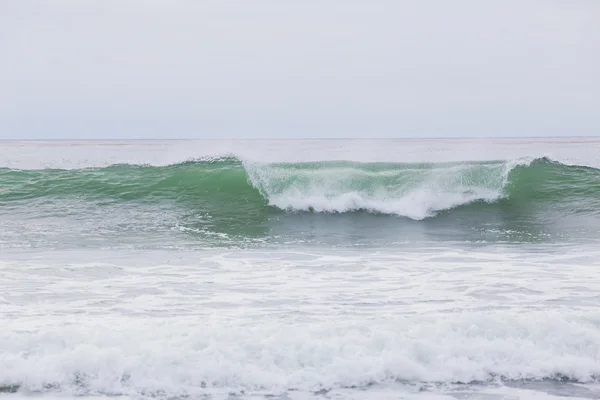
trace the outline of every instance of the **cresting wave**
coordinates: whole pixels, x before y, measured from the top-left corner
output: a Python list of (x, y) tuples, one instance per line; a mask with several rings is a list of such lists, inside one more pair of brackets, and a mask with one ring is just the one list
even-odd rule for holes
[(0, 204), (45, 200), (66, 199), (102, 202), (137, 202), (147, 204), (184, 204), (206, 213), (254, 214), (267, 212), (271, 209), (333, 213), (360, 211), (401, 216), (421, 220), (460, 207), (486, 204), (504, 208), (522, 209), (538, 206), (548, 206), (571, 213), (596, 212), (600, 203), (600, 170), (588, 166), (566, 165), (544, 158), (530, 160), (442, 163), (368, 163), (333, 161), (302, 163), (280, 163), (266, 164), (243, 162), (235, 157), (185, 162), (168, 166), (121, 165), (73, 170), (28, 170), (0, 169)]

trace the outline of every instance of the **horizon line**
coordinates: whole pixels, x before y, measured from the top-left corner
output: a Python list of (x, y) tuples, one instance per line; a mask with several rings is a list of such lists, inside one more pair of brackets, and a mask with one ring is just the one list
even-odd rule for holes
[(236, 140), (240, 141), (245, 140), (259, 141), (264, 140), (461, 140), (468, 139), (472, 140), (525, 139), (570, 139), (593, 138), (600, 138), (600, 134), (596, 135), (566, 136), (559, 135), (541, 136), (485, 136), (481, 137), (471, 136), (457, 136), (437, 137), (433, 136), (419, 137), (298, 137), (278, 138), (274, 137), (254, 138), (243, 138), (239, 137), (231, 138), (152, 138), (87, 138), (83, 139), (79, 138), (0, 138), (0, 141), (24, 141), (22, 142), (31, 141), (195, 141), (208, 140), (212, 141), (221, 140)]

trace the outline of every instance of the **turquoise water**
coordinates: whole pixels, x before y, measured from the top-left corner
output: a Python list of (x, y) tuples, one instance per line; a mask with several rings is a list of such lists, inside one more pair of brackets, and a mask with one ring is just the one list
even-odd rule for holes
[(0, 386), (3, 396), (174, 398), (378, 399), (383, 398), (599, 398), (600, 362), (600, 140), (524, 140), (383, 141), (0, 142), (0, 288)]
[[(236, 158), (217, 158), (160, 166), (123, 164), (99, 168), (21, 170), (8, 168), (0, 169), (0, 206), (10, 211), (11, 219), (21, 221), (25, 219), (55, 221), (65, 227), (45, 232), (44, 243), (52, 242), (57, 247), (91, 246), (98, 239), (115, 246), (135, 239), (141, 247), (149, 240), (160, 241), (171, 246), (199, 248), (210, 246), (247, 246), (253, 243), (310, 242), (328, 245), (388, 245), (401, 240), (451, 240), (461, 242), (527, 241), (536, 242), (595, 239), (600, 219), (600, 170), (589, 166), (568, 165), (546, 158), (527, 160), (438, 163), (377, 163), (336, 161), (285, 163), (267, 163), (243, 162)], [(7, 223), (4, 235), (10, 235), (15, 246), (24, 241), (36, 246), (36, 238), (12, 232)], [(24, 230), (17, 223), (12, 229)]]

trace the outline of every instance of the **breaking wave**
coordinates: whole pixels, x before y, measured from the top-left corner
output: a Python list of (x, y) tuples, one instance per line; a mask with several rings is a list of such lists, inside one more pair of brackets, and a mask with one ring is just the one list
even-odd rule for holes
[(276, 209), (295, 212), (342, 213), (357, 211), (401, 216), (416, 220), (434, 217), (442, 212), (470, 205), (492, 204), (500, 207), (529, 208), (536, 205), (552, 206), (568, 212), (595, 212), (600, 202), (600, 170), (588, 166), (567, 165), (544, 158), (529, 160), (444, 163), (364, 163), (344, 161), (264, 164), (243, 162), (235, 157), (186, 162), (168, 166), (118, 165), (102, 168), (90, 168), (75, 170), (26, 170), (0, 169), (0, 203), (72, 198), (86, 201), (161, 203), (185, 204), (207, 213), (229, 213), (231, 218)]
[(119, 320), (117, 325), (109, 330), (92, 322), (85, 325), (58, 327), (39, 333), (0, 333), (0, 365), (4, 368), (0, 385), (9, 390), (41, 391), (70, 390), (80, 394), (145, 395), (172, 397), (201, 395), (220, 392), (281, 394), (291, 391), (316, 391), (340, 388), (364, 388), (377, 384), (410, 382), (422, 384), (453, 384), (524, 380), (551, 380), (587, 383), (597, 382), (600, 371), (600, 336), (597, 313), (567, 316), (549, 312), (518, 315), (507, 313), (470, 314), (430, 317), (406, 317), (370, 325), (351, 323), (323, 323), (298, 326), (275, 325), (227, 326), (199, 321), (195, 318), (161, 323), (148, 319)]

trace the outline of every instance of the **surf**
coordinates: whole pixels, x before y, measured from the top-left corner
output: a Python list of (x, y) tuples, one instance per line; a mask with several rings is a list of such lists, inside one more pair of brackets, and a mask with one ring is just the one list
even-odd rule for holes
[(591, 167), (562, 164), (547, 158), (527, 160), (441, 163), (366, 163), (346, 161), (332, 161), (293, 163), (263, 163), (247, 162), (234, 157), (190, 161), (166, 166), (120, 164), (102, 168), (88, 168), (73, 170), (28, 170), (0, 169), (0, 202), (5, 205), (15, 202), (38, 201), (42, 199), (76, 199), (83, 201), (184, 205), (208, 213), (229, 213), (286, 212), (340, 213), (363, 212), (403, 217), (415, 220), (429, 219), (461, 208), (487, 206), (519, 209), (551, 206), (568, 213), (595, 212), (600, 208), (600, 170)]

